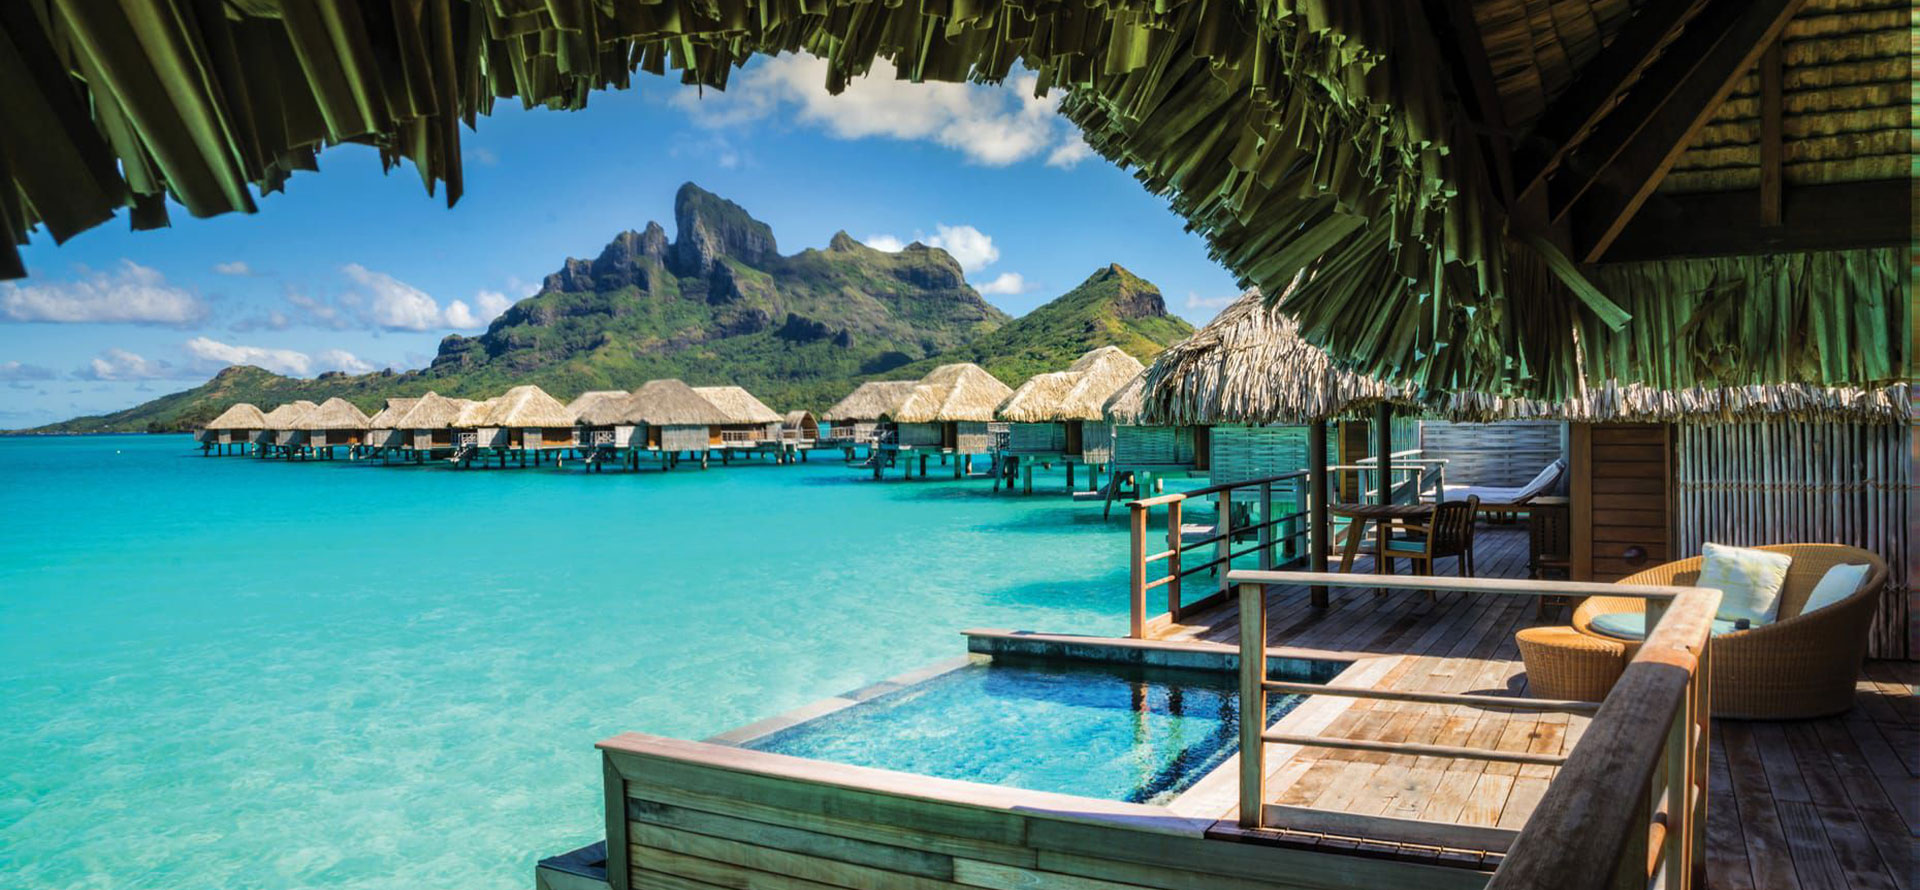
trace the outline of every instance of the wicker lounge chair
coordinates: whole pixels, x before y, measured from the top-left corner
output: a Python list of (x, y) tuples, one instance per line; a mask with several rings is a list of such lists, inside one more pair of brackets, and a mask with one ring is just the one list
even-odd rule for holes
[[(1800, 719), (1840, 714), (1852, 707), (1855, 699), (1855, 681), (1864, 658), (1870, 626), (1888, 573), (1884, 560), (1867, 550), (1836, 544), (1789, 544), (1758, 547), (1792, 556), (1775, 622), (1714, 637), (1711, 645), (1713, 716), (1740, 719)], [(1842, 601), (1803, 615), (1800, 611), (1812, 589), (1830, 568), (1842, 564), (1868, 564), (1872, 569), (1856, 591)], [(1591, 627), (1595, 616), (1606, 613), (1644, 611), (1644, 601), (1634, 598), (1598, 596), (1589, 598), (1573, 613), (1572, 626), (1581, 632), (1607, 639), (1617, 639)], [(1699, 575), (1700, 556), (1651, 568), (1618, 581), (1622, 584), (1693, 585)], [(1631, 659), (1639, 643), (1628, 642), (1627, 659)]]

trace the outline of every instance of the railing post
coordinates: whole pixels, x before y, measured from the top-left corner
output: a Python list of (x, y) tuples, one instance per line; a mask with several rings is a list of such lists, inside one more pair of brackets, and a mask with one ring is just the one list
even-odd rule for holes
[(1145, 536), (1149, 510), (1136, 502), (1129, 502), (1130, 546), (1130, 561), (1129, 638), (1142, 639), (1145, 634)]
[(1239, 585), (1240, 682), (1239, 687), (1240, 783), (1238, 824), (1244, 828), (1261, 828), (1264, 797), (1264, 743), (1266, 703), (1264, 682), (1266, 678), (1265, 651), (1266, 627), (1263, 585), (1249, 583)]
[(1223, 599), (1230, 594), (1232, 585), (1228, 578), (1231, 567), (1231, 556), (1233, 551), (1232, 488), (1227, 488), (1217, 492), (1217, 516), (1215, 552), (1216, 570), (1219, 591)]
[(1711, 720), (1710, 698), (1711, 682), (1711, 637), (1702, 642), (1690, 690), (1692, 734), (1689, 741), (1689, 750), (1692, 756), (1693, 784), (1698, 790), (1697, 805), (1690, 814), (1692, 830), (1689, 840), (1692, 846), (1690, 886), (1703, 888), (1708, 886), (1706, 867), (1707, 824), (1709, 800), (1709, 763)]
[(1273, 570), (1275, 563), (1273, 547), (1275, 543), (1273, 503), (1271, 481), (1263, 481), (1260, 486), (1259, 544), (1260, 548), (1259, 569), (1264, 570)]
[(1167, 584), (1168, 596), (1168, 611), (1171, 621), (1179, 622), (1182, 599), (1182, 575), (1181, 530), (1183, 509), (1182, 504), (1183, 499), (1177, 496), (1167, 504), (1167, 545), (1169, 553), (1167, 564), (1170, 579)]
[(1674, 712), (1667, 740), (1665, 790), (1668, 800), (1664, 861), (1665, 887), (1669, 890), (1686, 890), (1691, 872), (1692, 841), (1695, 827), (1692, 823), (1692, 755), (1691, 748), (1693, 715), (1691, 706), (1692, 692), (1690, 687)]

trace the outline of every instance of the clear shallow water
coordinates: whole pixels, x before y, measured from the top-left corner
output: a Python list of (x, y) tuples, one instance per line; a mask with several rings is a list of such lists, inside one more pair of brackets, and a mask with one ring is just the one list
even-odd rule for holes
[(999, 626), (1117, 634), (1125, 629), (1124, 519), (1060, 496), (992, 497), (987, 480), (876, 483), (836, 461), (597, 476), (541, 470), (486, 472), (199, 457), (185, 436), (0, 439), (0, 502), (9, 523), (0, 540), (0, 886), (34, 888), (526, 887), (534, 860), (598, 838), (601, 779), (593, 742), (626, 729), (699, 738), (962, 651), (962, 627)]
[[(907, 689), (856, 705), (749, 743), (756, 750), (969, 781), (1141, 803), (1164, 803), (1238, 751), (1237, 677), (1229, 672), (998, 661), (963, 667)], [(1297, 696), (1272, 696), (1266, 722), (1271, 725), (1298, 703)]]

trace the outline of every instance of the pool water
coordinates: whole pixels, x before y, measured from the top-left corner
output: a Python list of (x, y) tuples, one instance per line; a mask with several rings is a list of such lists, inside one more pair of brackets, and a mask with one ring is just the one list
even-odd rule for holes
[(535, 858), (601, 837), (599, 740), (629, 729), (698, 739), (964, 651), (958, 629), (983, 625), (1112, 635), (1126, 629), (1125, 519), (1058, 495), (993, 496), (989, 480), (881, 481), (820, 454), (811, 463), (592, 475), (544, 469), (481, 471), (201, 457), (184, 436), (0, 438), (0, 724), (0, 887), (17, 888), (525, 888)]
[[(1139, 803), (1166, 803), (1238, 751), (1237, 675), (1223, 671), (1001, 659), (965, 667), (752, 741), (745, 748), (938, 777)], [(1297, 705), (1299, 696), (1270, 696), (1268, 725)]]

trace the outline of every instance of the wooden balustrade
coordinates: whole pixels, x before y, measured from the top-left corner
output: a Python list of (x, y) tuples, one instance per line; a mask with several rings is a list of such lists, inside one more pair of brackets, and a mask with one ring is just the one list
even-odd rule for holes
[[(1310, 534), (1302, 519), (1308, 515), (1306, 471), (1290, 473), (1128, 501), (1130, 536), (1130, 578), (1129, 637), (1143, 639), (1156, 621), (1177, 622), (1181, 616), (1225, 602), (1232, 595), (1227, 573), (1233, 559), (1258, 553), (1262, 570), (1305, 555), (1300, 543)], [(1182, 530), (1187, 500), (1215, 496), (1217, 518), (1214, 533), (1192, 541), (1183, 540)], [(1184, 602), (1184, 576), (1217, 568), (1218, 590), (1192, 603)], [(1259, 507), (1259, 518), (1247, 527), (1234, 526), (1232, 504), (1236, 492), (1254, 495)], [(1149, 517), (1154, 507), (1165, 507), (1165, 549), (1149, 550)], [(1147, 613), (1147, 593), (1165, 586), (1167, 610), (1157, 616)], [(1185, 553), (1212, 545), (1214, 557), (1198, 564), (1187, 564)], [(1291, 511), (1276, 515), (1274, 507), (1276, 490), (1293, 498)], [(1235, 536), (1257, 534), (1256, 544), (1235, 550)], [(1163, 573), (1148, 577), (1155, 563), (1165, 563)], [(1276, 559), (1276, 550), (1284, 550), (1285, 559)]]
[[(1248, 830), (1277, 825), (1286, 810), (1266, 804), (1265, 744), (1285, 744), (1557, 766), (1560, 771), (1505, 854), (1487, 890), (1552, 887), (1561, 890), (1660, 887), (1677, 890), (1703, 886), (1710, 713), (1710, 627), (1722, 594), (1714, 589), (1500, 579), (1380, 576), (1235, 570), (1227, 574), (1240, 593), (1240, 825)], [(1645, 598), (1651, 633), (1604, 701), (1598, 704), (1510, 697), (1368, 689), (1266, 680), (1266, 588), (1270, 585), (1404, 589), (1516, 596), (1625, 596)], [(1344, 696), (1406, 702), (1591, 714), (1591, 719), (1575, 749), (1563, 756), (1267, 732), (1264, 722), (1268, 693)]]

